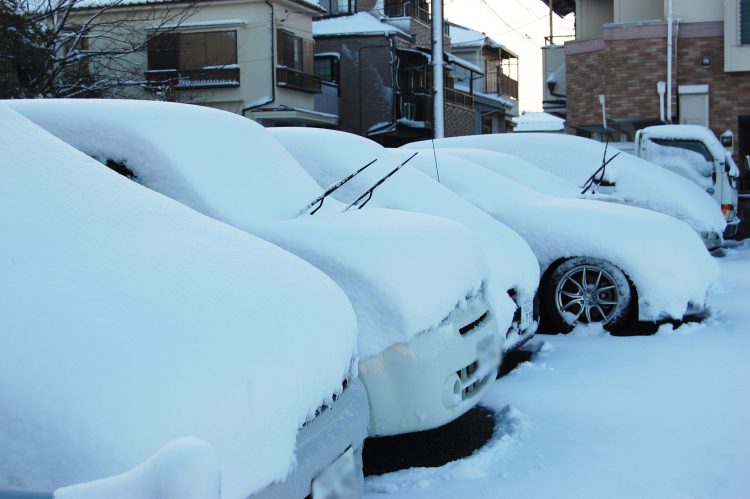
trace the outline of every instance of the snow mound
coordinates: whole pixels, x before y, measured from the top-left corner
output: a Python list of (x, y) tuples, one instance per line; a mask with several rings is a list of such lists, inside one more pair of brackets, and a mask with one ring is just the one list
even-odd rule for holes
[[(674, 173), (649, 162), (623, 152), (607, 165), (604, 180), (616, 184), (613, 193), (587, 195), (591, 198), (622, 203), (640, 207), (666, 214), (682, 220), (699, 233), (706, 232), (723, 233), (726, 222), (716, 202), (696, 184)], [(524, 133), (520, 134), (498, 134), (448, 138), (435, 141), (435, 148), (473, 148), (513, 154), (539, 167), (576, 185), (582, 187), (589, 177), (601, 166), (605, 149), (605, 144), (586, 138), (560, 134)], [(432, 147), (428, 140), (403, 146), (408, 149)], [(607, 160), (620, 151), (610, 146), (607, 150)]]
[[(579, 256), (600, 258), (613, 263), (625, 272), (636, 286), (639, 299), (639, 315), (644, 320), (656, 319), (663, 315), (681, 319), (690, 304), (703, 305), (709, 287), (718, 275), (718, 266), (708, 253), (697, 234), (685, 224), (671, 217), (639, 208), (588, 200), (558, 198), (535, 191), (471, 162), (452, 155), (450, 150), (438, 150), (437, 154), (442, 183), (520, 234), (532, 248), (543, 268), (560, 259)], [(436, 176), (435, 170), (424, 165), (416, 165), (426, 174)]]
[[(0, 435), (0, 489), (48, 490), (122, 473), (145, 461), (167, 443), (186, 436), (201, 439), (215, 449), (222, 476), (221, 487), (225, 498), (245, 497), (277, 480), (283, 480), (295, 463), (294, 450), (298, 428), (341, 388), (342, 379), (349, 375), (356, 344), (356, 319), (347, 298), (334, 283), (314, 267), (264, 241), (220, 223), (114, 173), (0, 103), (0, 173), (0, 208), (6, 215), (0, 221), (4, 241), (0, 263)], [(316, 376), (299, 376), (299, 372), (314, 372)]]
[(111, 499), (221, 499), (221, 482), (218, 457), (210, 445), (198, 439), (185, 438), (173, 441), (162, 448), (155, 455), (136, 467), (120, 475), (55, 490), (54, 499), (100, 499), (105, 497)]
[[(454, 222), (390, 210), (369, 210), (341, 215), (343, 204), (329, 198), (314, 217), (299, 212), (323, 191), (266, 129), (246, 118), (204, 107), (170, 103), (117, 100), (60, 100), (8, 101), (8, 105), (88, 155), (104, 160), (114, 159), (133, 171), (136, 181), (205, 214), (273, 242), (318, 266), (345, 291), (354, 304), (358, 322), (358, 342), (361, 359), (379, 353), (381, 348), (404, 341), (442, 321), (458, 303), (481, 288), (488, 272), (476, 240), (468, 231)], [(372, 298), (364, 299), (366, 289)]]
[[(538, 264), (530, 248), (520, 236), (447, 188), (435, 182), (415, 167), (434, 168), (433, 155), (426, 152), (418, 154), (396, 173), (379, 186), (367, 206), (372, 206), (405, 210), (438, 216), (455, 221), (472, 230), (484, 249), (484, 255), (490, 266), (491, 276), (488, 288), (490, 300), (495, 308), (501, 331), (508, 330), (515, 308), (506, 291), (516, 288), (520, 299), (532, 299), (536, 290), (539, 274)], [(347, 204), (355, 200), (359, 195), (410, 157), (401, 151), (386, 149), (371, 140), (344, 132), (307, 128), (279, 128), (270, 130), (272, 134), (323, 188), (330, 186), (373, 160), (377, 161), (332, 194), (335, 198)]]

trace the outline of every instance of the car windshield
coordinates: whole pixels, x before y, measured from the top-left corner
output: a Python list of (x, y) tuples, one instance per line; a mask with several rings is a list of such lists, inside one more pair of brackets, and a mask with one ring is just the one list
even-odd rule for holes
[(657, 144), (662, 146), (680, 148), (695, 152), (703, 156), (706, 161), (712, 163), (714, 159), (709, 150), (704, 143), (696, 140), (686, 140), (664, 139), (651, 139)]

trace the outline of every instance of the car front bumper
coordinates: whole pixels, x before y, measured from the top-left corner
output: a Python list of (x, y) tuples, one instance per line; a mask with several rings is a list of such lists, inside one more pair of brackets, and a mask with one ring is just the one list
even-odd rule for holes
[(351, 488), (351, 497), (361, 497), (363, 490), (362, 455), (363, 441), (367, 434), (368, 408), (367, 394), (361, 381), (357, 378), (349, 382), (343, 393), (314, 419), (301, 428), (298, 434), (295, 449), (297, 463), (284, 482), (273, 484), (251, 496), (252, 499), (297, 498), (315, 497), (312, 493), (313, 481), (343, 456), (353, 457), (353, 473), (346, 478)]
[(452, 421), (476, 405), (489, 388), (496, 376), (502, 356), (502, 339), (484, 299), (474, 299), (467, 302), (466, 306), (455, 309), (441, 325), (413, 337), (409, 342), (392, 346), (376, 356), (360, 362), (360, 375), (366, 387), (370, 403), (369, 436), (380, 436), (400, 434), (431, 429)]

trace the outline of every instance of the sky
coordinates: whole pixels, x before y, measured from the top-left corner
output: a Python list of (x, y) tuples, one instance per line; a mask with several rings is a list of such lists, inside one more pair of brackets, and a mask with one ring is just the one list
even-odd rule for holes
[[(519, 111), (542, 111), (543, 78), (542, 71), (542, 52), (541, 48), (544, 44), (544, 37), (549, 35), (549, 8), (540, 0), (445, 0), (444, 10), (446, 20), (483, 32), (519, 56)], [(563, 19), (555, 15), (553, 25), (555, 35), (574, 34), (574, 17), (572, 14)]]

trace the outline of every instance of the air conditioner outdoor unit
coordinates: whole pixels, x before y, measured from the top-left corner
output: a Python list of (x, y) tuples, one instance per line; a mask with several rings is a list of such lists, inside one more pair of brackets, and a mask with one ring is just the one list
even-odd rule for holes
[(416, 117), (416, 113), (417, 109), (415, 103), (407, 102), (401, 102), (401, 113), (403, 118), (409, 120), (414, 121)]

